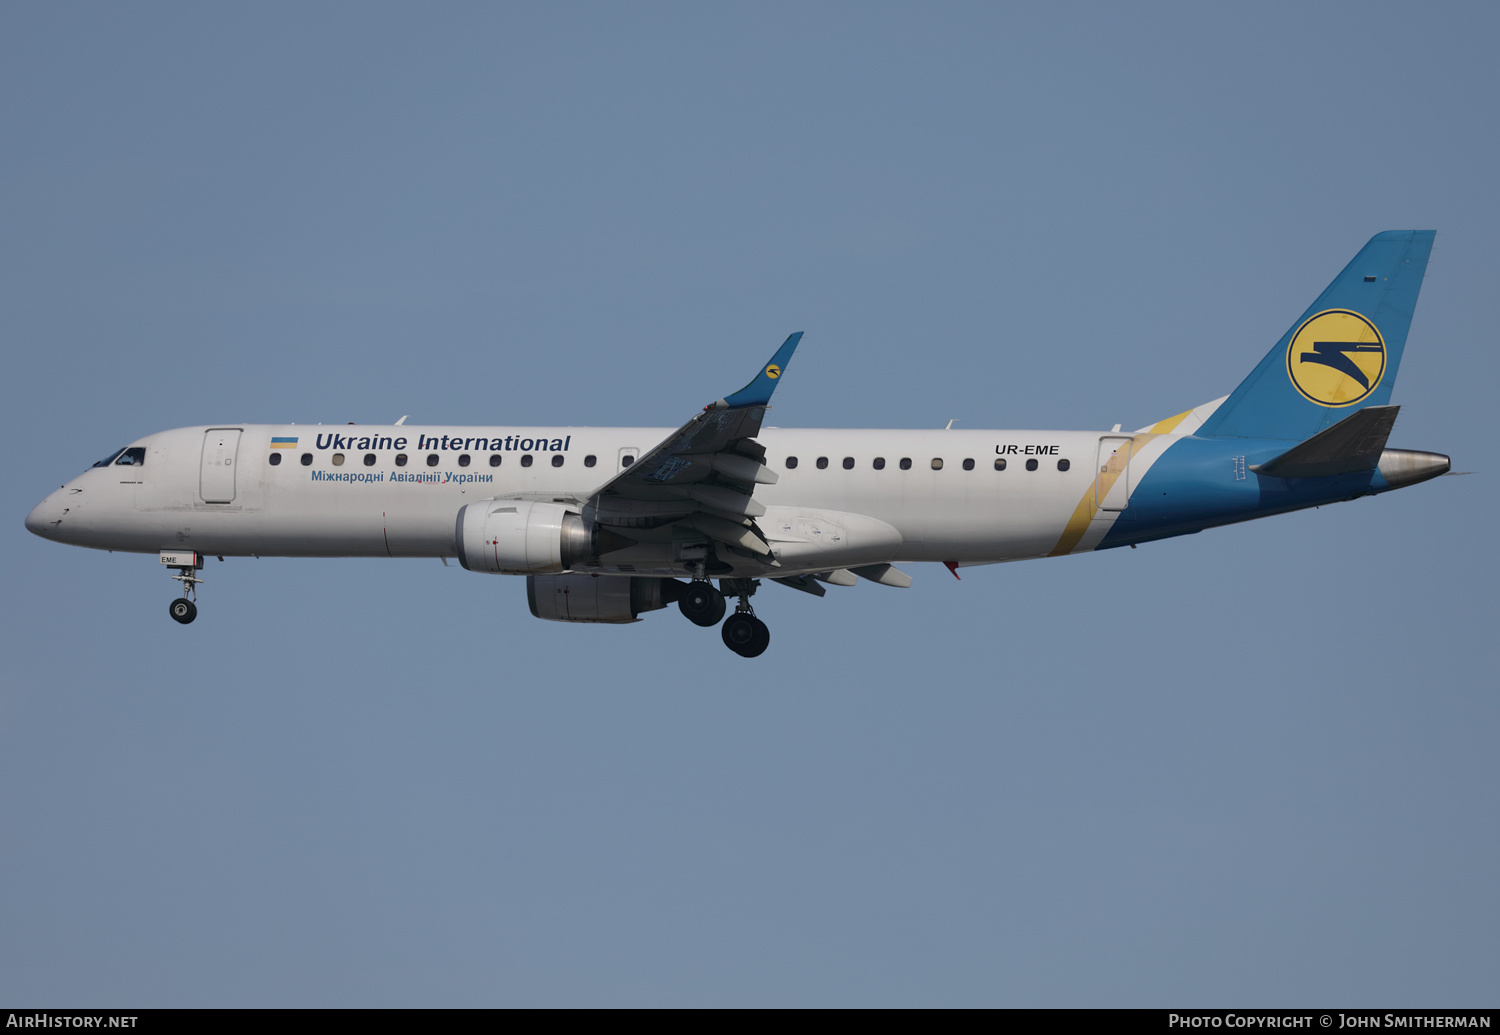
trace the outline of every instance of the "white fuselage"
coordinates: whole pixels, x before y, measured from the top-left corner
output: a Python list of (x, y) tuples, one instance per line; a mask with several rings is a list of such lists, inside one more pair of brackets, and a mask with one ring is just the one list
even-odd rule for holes
[[(671, 428), (556, 428), (238, 425), (174, 429), (137, 440), (144, 462), (91, 468), (40, 503), (26, 522), (33, 531), (58, 541), (117, 551), (195, 550), (207, 555), (454, 557), (455, 516), (471, 502), (501, 497), (582, 502), (635, 458), (672, 433)], [(777, 482), (756, 487), (755, 499), (769, 509), (758, 522), (787, 560), (781, 574), (884, 561), (949, 561), (972, 564), (1045, 556), (1056, 549), (1063, 529), (1092, 495), (1101, 444), (1118, 440), (1108, 432), (764, 429), (758, 436)], [(607, 557), (599, 572), (676, 574), (685, 572), (667, 542), (653, 542), (647, 533), (639, 545)], [(1066, 552), (1093, 549), (1117, 514), (1091, 506), (1086, 530)], [(1138, 443), (1130, 467), (1137, 479), (1169, 442)], [(1128, 495), (1127, 479), (1121, 478), (1116, 493)]]

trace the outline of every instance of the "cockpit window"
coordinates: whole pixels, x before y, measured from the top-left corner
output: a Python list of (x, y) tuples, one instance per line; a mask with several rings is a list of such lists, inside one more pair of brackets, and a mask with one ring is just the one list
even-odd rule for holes
[(115, 461), (115, 465), (128, 466), (144, 466), (145, 454), (145, 447), (131, 447), (122, 451)]
[(127, 450), (120, 449), (92, 465), (94, 468), (110, 465), (122, 454)]

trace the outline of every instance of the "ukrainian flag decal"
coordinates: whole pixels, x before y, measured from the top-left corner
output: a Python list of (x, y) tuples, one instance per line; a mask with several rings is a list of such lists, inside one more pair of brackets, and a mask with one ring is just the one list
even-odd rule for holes
[(273, 437), (271, 440), (271, 449), (280, 449), (295, 448), (298, 442), (298, 437)]

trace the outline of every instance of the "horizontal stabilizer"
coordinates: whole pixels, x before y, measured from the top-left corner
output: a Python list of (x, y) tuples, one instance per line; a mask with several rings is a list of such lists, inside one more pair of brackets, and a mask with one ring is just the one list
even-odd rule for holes
[(1377, 467), (1400, 408), (1396, 405), (1366, 407), (1263, 464), (1252, 465), (1251, 470), (1262, 475), (1286, 478), (1324, 477), (1373, 470)]

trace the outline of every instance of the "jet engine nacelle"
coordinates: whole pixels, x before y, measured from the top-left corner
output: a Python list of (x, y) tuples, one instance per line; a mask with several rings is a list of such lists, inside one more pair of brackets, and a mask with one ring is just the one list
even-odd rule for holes
[(581, 623), (605, 623), (622, 624), (637, 621), (639, 613), (662, 608), (679, 597), (685, 584), (668, 578), (566, 574), (528, 576), (527, 581), (528, 602), (533, 615), (544, 620)]
[(591, 552), (591, 537), (580, 516), (559, 504), (513, 500), (486, 500), (466, 505), (458, 512), (455, 532), (456, 552), (462, 566), (469, 571), (503, 574), (533, 574), (562, 572), (587, 559)]

